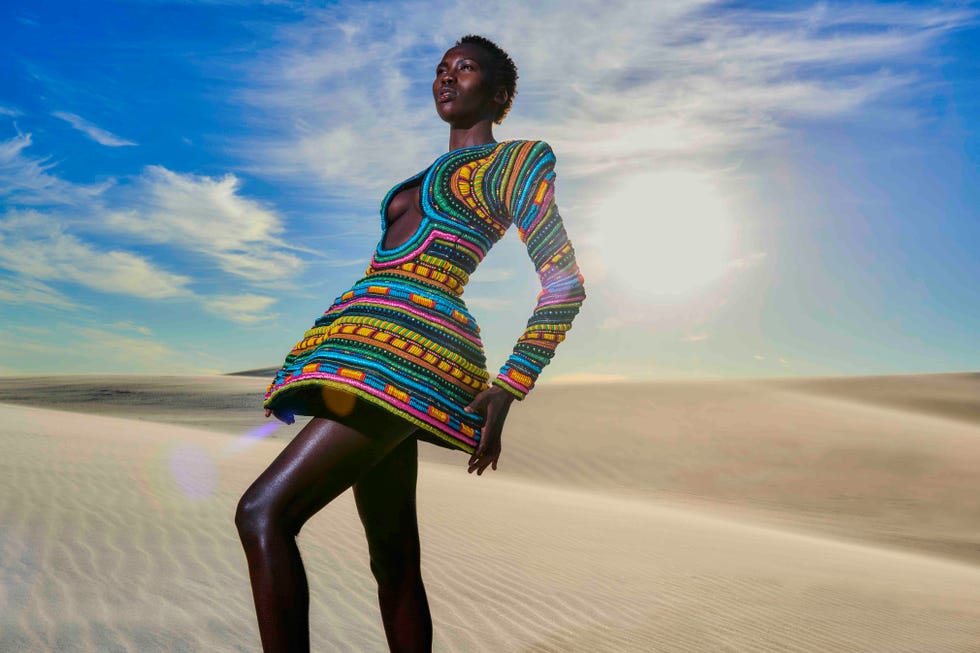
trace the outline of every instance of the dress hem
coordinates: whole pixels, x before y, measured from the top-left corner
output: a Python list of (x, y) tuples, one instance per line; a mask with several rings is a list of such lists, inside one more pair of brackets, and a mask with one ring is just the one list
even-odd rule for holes
[(263, 408), (272, 408), (271, 404), (285, 392), (302, 387), (310, 387), (322, 385), (354, 393), (359, 397), (368, 401), (397, 415), (437, 436), (450, 445), (452, 449), (472, 454), (476, 451), (476, 446), (468, 444), (455, 438), (423, 420), (379, 397), (359, 387), (341, 381), (319, 378), (299, 380), (279, 387), (263, 402)]

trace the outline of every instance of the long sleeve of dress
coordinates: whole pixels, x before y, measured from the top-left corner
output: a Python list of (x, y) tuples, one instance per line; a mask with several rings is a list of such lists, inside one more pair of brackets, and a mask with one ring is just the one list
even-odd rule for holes
[(555, 200), (555, 155), (546, 141), (531, 141), (527, 145), (526, 155), (516, 166), (507, 203), (521, 240), (525, 244), (541, 284), (535, 308), (513, 350), (492, 383), (508, 391), (522, 401), (534, 385), (542, 370), (554, 356), (557, 345), (564, 339), (585, 298), (584, 279), (577, 264), (573, 247), (568, 237)]

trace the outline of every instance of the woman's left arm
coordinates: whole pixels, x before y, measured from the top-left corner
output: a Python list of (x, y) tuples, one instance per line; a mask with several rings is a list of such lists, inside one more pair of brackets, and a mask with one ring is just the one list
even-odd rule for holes
[(555, 200), (555, 155), (546, 141), (528, 141), (512, 187), (516, 189), (510, 207), (521, 241), (525, 244), (541, 284), (535, 308), (513, 350), (489, 388), (480, 393), (466, 409), (486, 416), (479, 446), (470, 460), (470, 471), (479, 466), (480, 474), (491, 461), (495, 470), (500, 451), (500, 436), (504, 419), (513, 400), (523, 400), (569, 330), (585, 299), (584, 280), (577, 263), (573, 246), (567, 234)]

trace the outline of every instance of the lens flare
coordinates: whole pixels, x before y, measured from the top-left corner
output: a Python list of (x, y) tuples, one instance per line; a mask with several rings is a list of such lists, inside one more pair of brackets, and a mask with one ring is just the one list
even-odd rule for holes
[(253, 446), (259, 441), (269, 436), (281, 427), (283, 424), (277, 420), (273, 420), (268, 422), (264, 423), (245, 434), (237, 437), (226, 445), (221, 451), (220, 456), (223, 457), (236, 454)]
[[(215, 496), (219, 483), (220, 470), (218, 460), (248, 449), (277, 431), (283, 424), (276, 419), (262, 424), (248, 432), (232, 439), (215, 455), (204, 448), (191, 442), (169, 443), (145, 461), (143, 473), (140, 479), (140, 489), (151, 497), (157, 510), (162, 511), (175, 508), (177, 504), (169, 504), (165, 497), (172, 496), (175, 484), (179, 492), (178, 496), (191, 501), (202, 501)], [(166, 459), (168, 466), (154, 465), (154, 460)], [(165, 470), (169, 467), (169, 476)]]
[(172, 475), (178, 486), (185, 496), (191, 499), (197, 500), (209, 497), (213, 494), (217, 484), (217, 468), (210, 454), (202, 448), (196, 445), (188, 443), (181, 443), (173, 448), (170, 455), (170, 467)]
[(357, 400), (357, 396), (352, 393), (324, 386), (322, 390), (322, 397), (327, 409), (339, 416), (347, 416), (354, 410)]

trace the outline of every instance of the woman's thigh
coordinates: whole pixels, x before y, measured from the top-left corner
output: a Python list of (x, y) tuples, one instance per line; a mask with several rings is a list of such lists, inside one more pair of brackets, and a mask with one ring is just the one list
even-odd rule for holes
[(239, 504), (239, 511), (273, 521), (295, 534), (309, 518), (353, 484), (366, 472), (414, 431), (415, 425), (360, 400), (357, 410), (342, 421), (315, 416), (286, 446), (245, 492)]
[(410, 564), (418, 555), (419, 541), (416, 505), (416, 492), (418, 468), (418, 439), (412, 434), (403, 440), (358, 479), (353, 488), (355, 500), (360, 518), (364, 527), (372, 557), (375, 561), (390, 564), (401, 561)]

